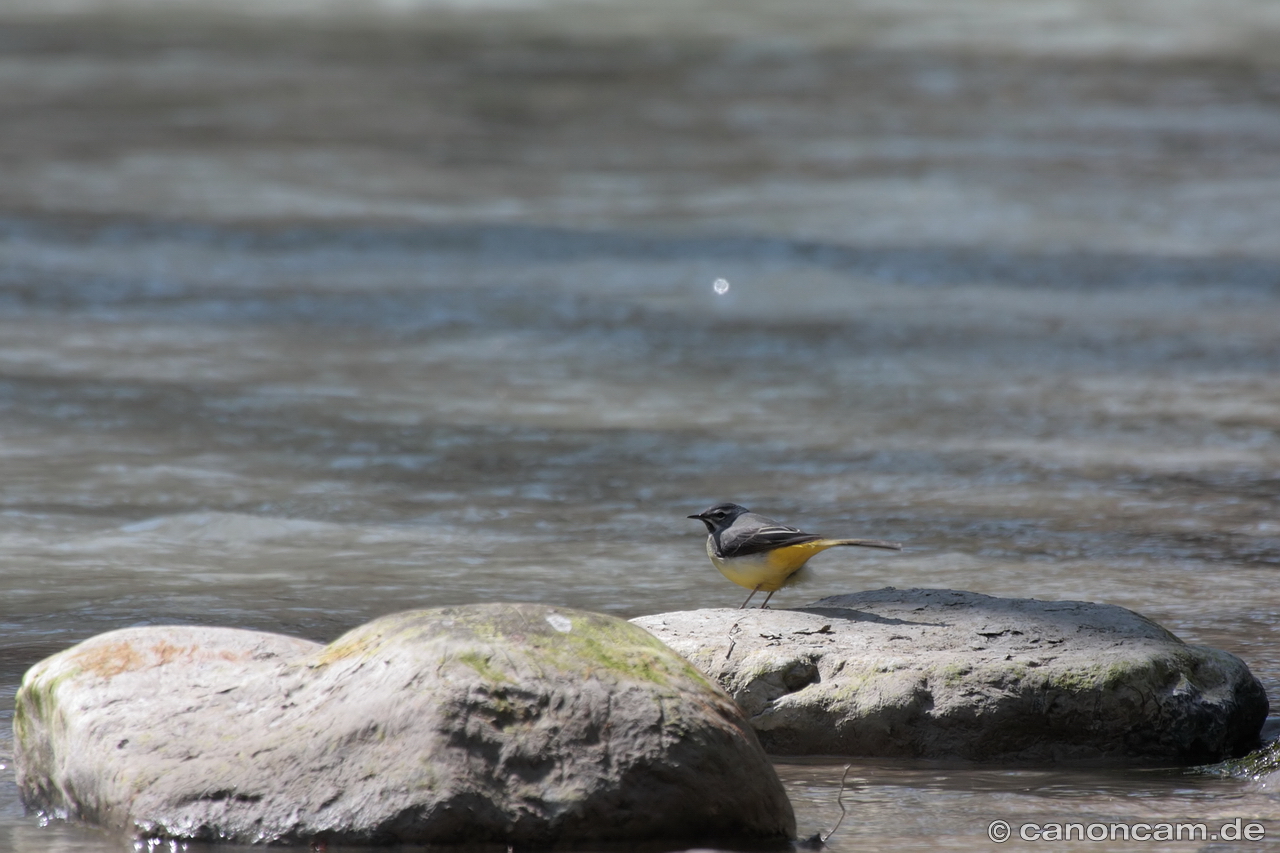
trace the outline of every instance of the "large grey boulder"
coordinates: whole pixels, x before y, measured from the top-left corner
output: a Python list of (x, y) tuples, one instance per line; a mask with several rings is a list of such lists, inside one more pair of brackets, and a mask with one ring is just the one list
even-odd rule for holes
[(949, 590), (889, 588), (827, 598), (796, 610), (705, 610), (662, 614), (634, 619), (721, 684), (740, 703), (767, 750), (776, 754), (826, 754), (1044, 760), (1107, 757), (1195, 763), (1239, 755), (1255, 746), (1269, 707), (1262, 686), (1238, 657), (1208, 647), (1187, 645), (1154, 622), (1121, 607), (1083, 602), (1006, 599)]
[(43, 661), (27, 673), (17, 698), (14, 724), (18, 782), (26, 804), (45, 812), (128, 830), (145, 837), (255, 842), (416, 843), (491, 842), (510, 844), (655, 839), (785, 843), (795, 832), (791, 805), (751, 729), (728, 696), (651, 635), (614, 617), (539, 605), (478, 605), (399, 613), (355, 629), (327, 646), (270, 634), (206, 627), (137, 627), (104, 634)]

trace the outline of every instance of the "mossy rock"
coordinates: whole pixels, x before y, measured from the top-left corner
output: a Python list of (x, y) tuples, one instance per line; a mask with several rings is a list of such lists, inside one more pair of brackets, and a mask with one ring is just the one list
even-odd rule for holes
[(1122, 607), (1086, 602), (999, 598), (956, 590), (886, 589), (824, 599), (797, 610), (709, 610), (662, 614), (633, 620), (678, 650), (735, 697), (770, 753), (1016, 760), (1110, 759), (1191, 764), (1239, 756), (1255, 746), (1269, 707), (1262, 686), (1239, 658), (1212, 648), (1188, 645), (1156, 623)]
[(15, 733), (19, 785), (25, 802), (37, 810), (127, 830), (137, 836), (251, 843), (303, 842), (560, 844), (661, 839), (682, 843), (784, 843), (795, 831), (791, 807), (752, 730), (728, 695), (650, 634), (612, 616), (537, 605), (504, 604), (443, 608), (394, 614), (361, 626), (326, 646), (271, 634), (206, 627), (138, 627), (101, 635), (40, 663), (28, 672), (16, 700)]

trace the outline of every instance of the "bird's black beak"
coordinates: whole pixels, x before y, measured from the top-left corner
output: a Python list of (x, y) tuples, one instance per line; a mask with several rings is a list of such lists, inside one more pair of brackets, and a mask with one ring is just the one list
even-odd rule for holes
[(707, 518), (707, 512), (687, 516), (687, 518), (701, 521), (706, 528), (708, 533), (711, 534), (715, 532), (715, 524)]

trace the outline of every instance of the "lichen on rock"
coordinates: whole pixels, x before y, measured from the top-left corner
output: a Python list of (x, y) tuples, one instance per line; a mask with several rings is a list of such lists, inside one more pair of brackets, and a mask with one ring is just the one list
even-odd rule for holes
[(229, 629), (174, 626), (126, 629), (96, 637), (32, 667), (18, 695), (15, 722), (19, 786), (30, 807), (155, 837), (241, 842), (458, 843), (542, 844), (662, 838), (685, 842), (785, 842), (795, 831), (791, 807), (750, 726), (727, 695), (653, 636), (619, 619), (565, 608), (515, 604), (454, 607), (394, 614), (355, 629), (326, 646), (274, 635)]
[(687, 657), (739, 701), (767, 750), (779, 754), (830, 754), (1014, 760), (1105, 758), (1195, 763), (1239, 755), (1256, 745), (1269, 706), (1263, 688), (1241, 660), (1220, 650), (1188, 645), (1151, 620), (1121, 607), (1085, 602), (1006, 599), (952, 590), (888, 589), (831, 597), (795, 610), (701, 610), (633, 619)]

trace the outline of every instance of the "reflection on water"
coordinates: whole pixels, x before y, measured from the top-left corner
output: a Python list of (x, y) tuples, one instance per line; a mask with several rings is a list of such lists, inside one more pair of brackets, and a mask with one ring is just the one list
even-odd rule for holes
[[(1106, 601), (1142, 611), (1186, 639), (1239, 653), (1276, 696), (1280, 474), (1280, 281), (1273, 170), (1280, 143), (1275, 71), (1226, 54), (1207, 65), (1169, 50), (1124, 62), (1100, 56), (946, 50), (820, 37), (726, 39), (693, 26), (655, 39), (601, 35), (606, 6), (552, 38), (546, 19), (446, 15), (410, 26), (280, 27), (234, 19), (13, 20), (0, 36), (0, 102), (10, 113), (0, 150), (23, 168), (0, 171), (0, 733), (0, 850), (128, 850), (128, 842), (81, 826), (38, 826), (17, 804), (7, 731), (18, 678), (34, 661), (104, 629), (176, 621), (242, 626), (328, 640), (356, 624), (397, 609), (490, 600), (548, 601), (627, 616), (740, 601), (707, 561), (693, 511), (726, 498), (823, 533), (903, 540), (903, 554), (825, 554), (808, 586), (778, 593), (780, 607), (881, 585), (951, 587), (993, 594)], [(1271, 819), (1278, 813), (1270, 791), (1171, 770), (854, 762), (833, 849), (990, 849), (989, 821)], [(844, 762), (781, 764), (806, 837), (836, 825)]]
[[(1111, 825), (1204, 824), (1206, 837), (1241, 817), (1243, 823), (1260, 822), (1266, 834), (1275, 834), (1270, 812), (1260, 815), (1235, 783), (1193, 777), (1183, 770), (984, 769), (927, 762), (874, 762), (834, 763), (783, 764), (779, 768), (796, 805), (802, 836), (818, 833), (828, 838), (832, 849), (898, 849), (902, 850), (991, 849), (987, 833), (992, 821), (1003, 820), (1013, 828), (1013, 845), (1024, 845), (1018, 834), (1023, 825), (1072, 824), (1105, 824), (1108, 834), (1106, 849), (1185, 849), (1193, 829), (1186, 828), (1183, 838), (1162, 846), (1158, 841), (1127, 840), (1119, 832), (1111, 839)], [(839, 821), (841, 804), (846, 809), (845, 821)]]

